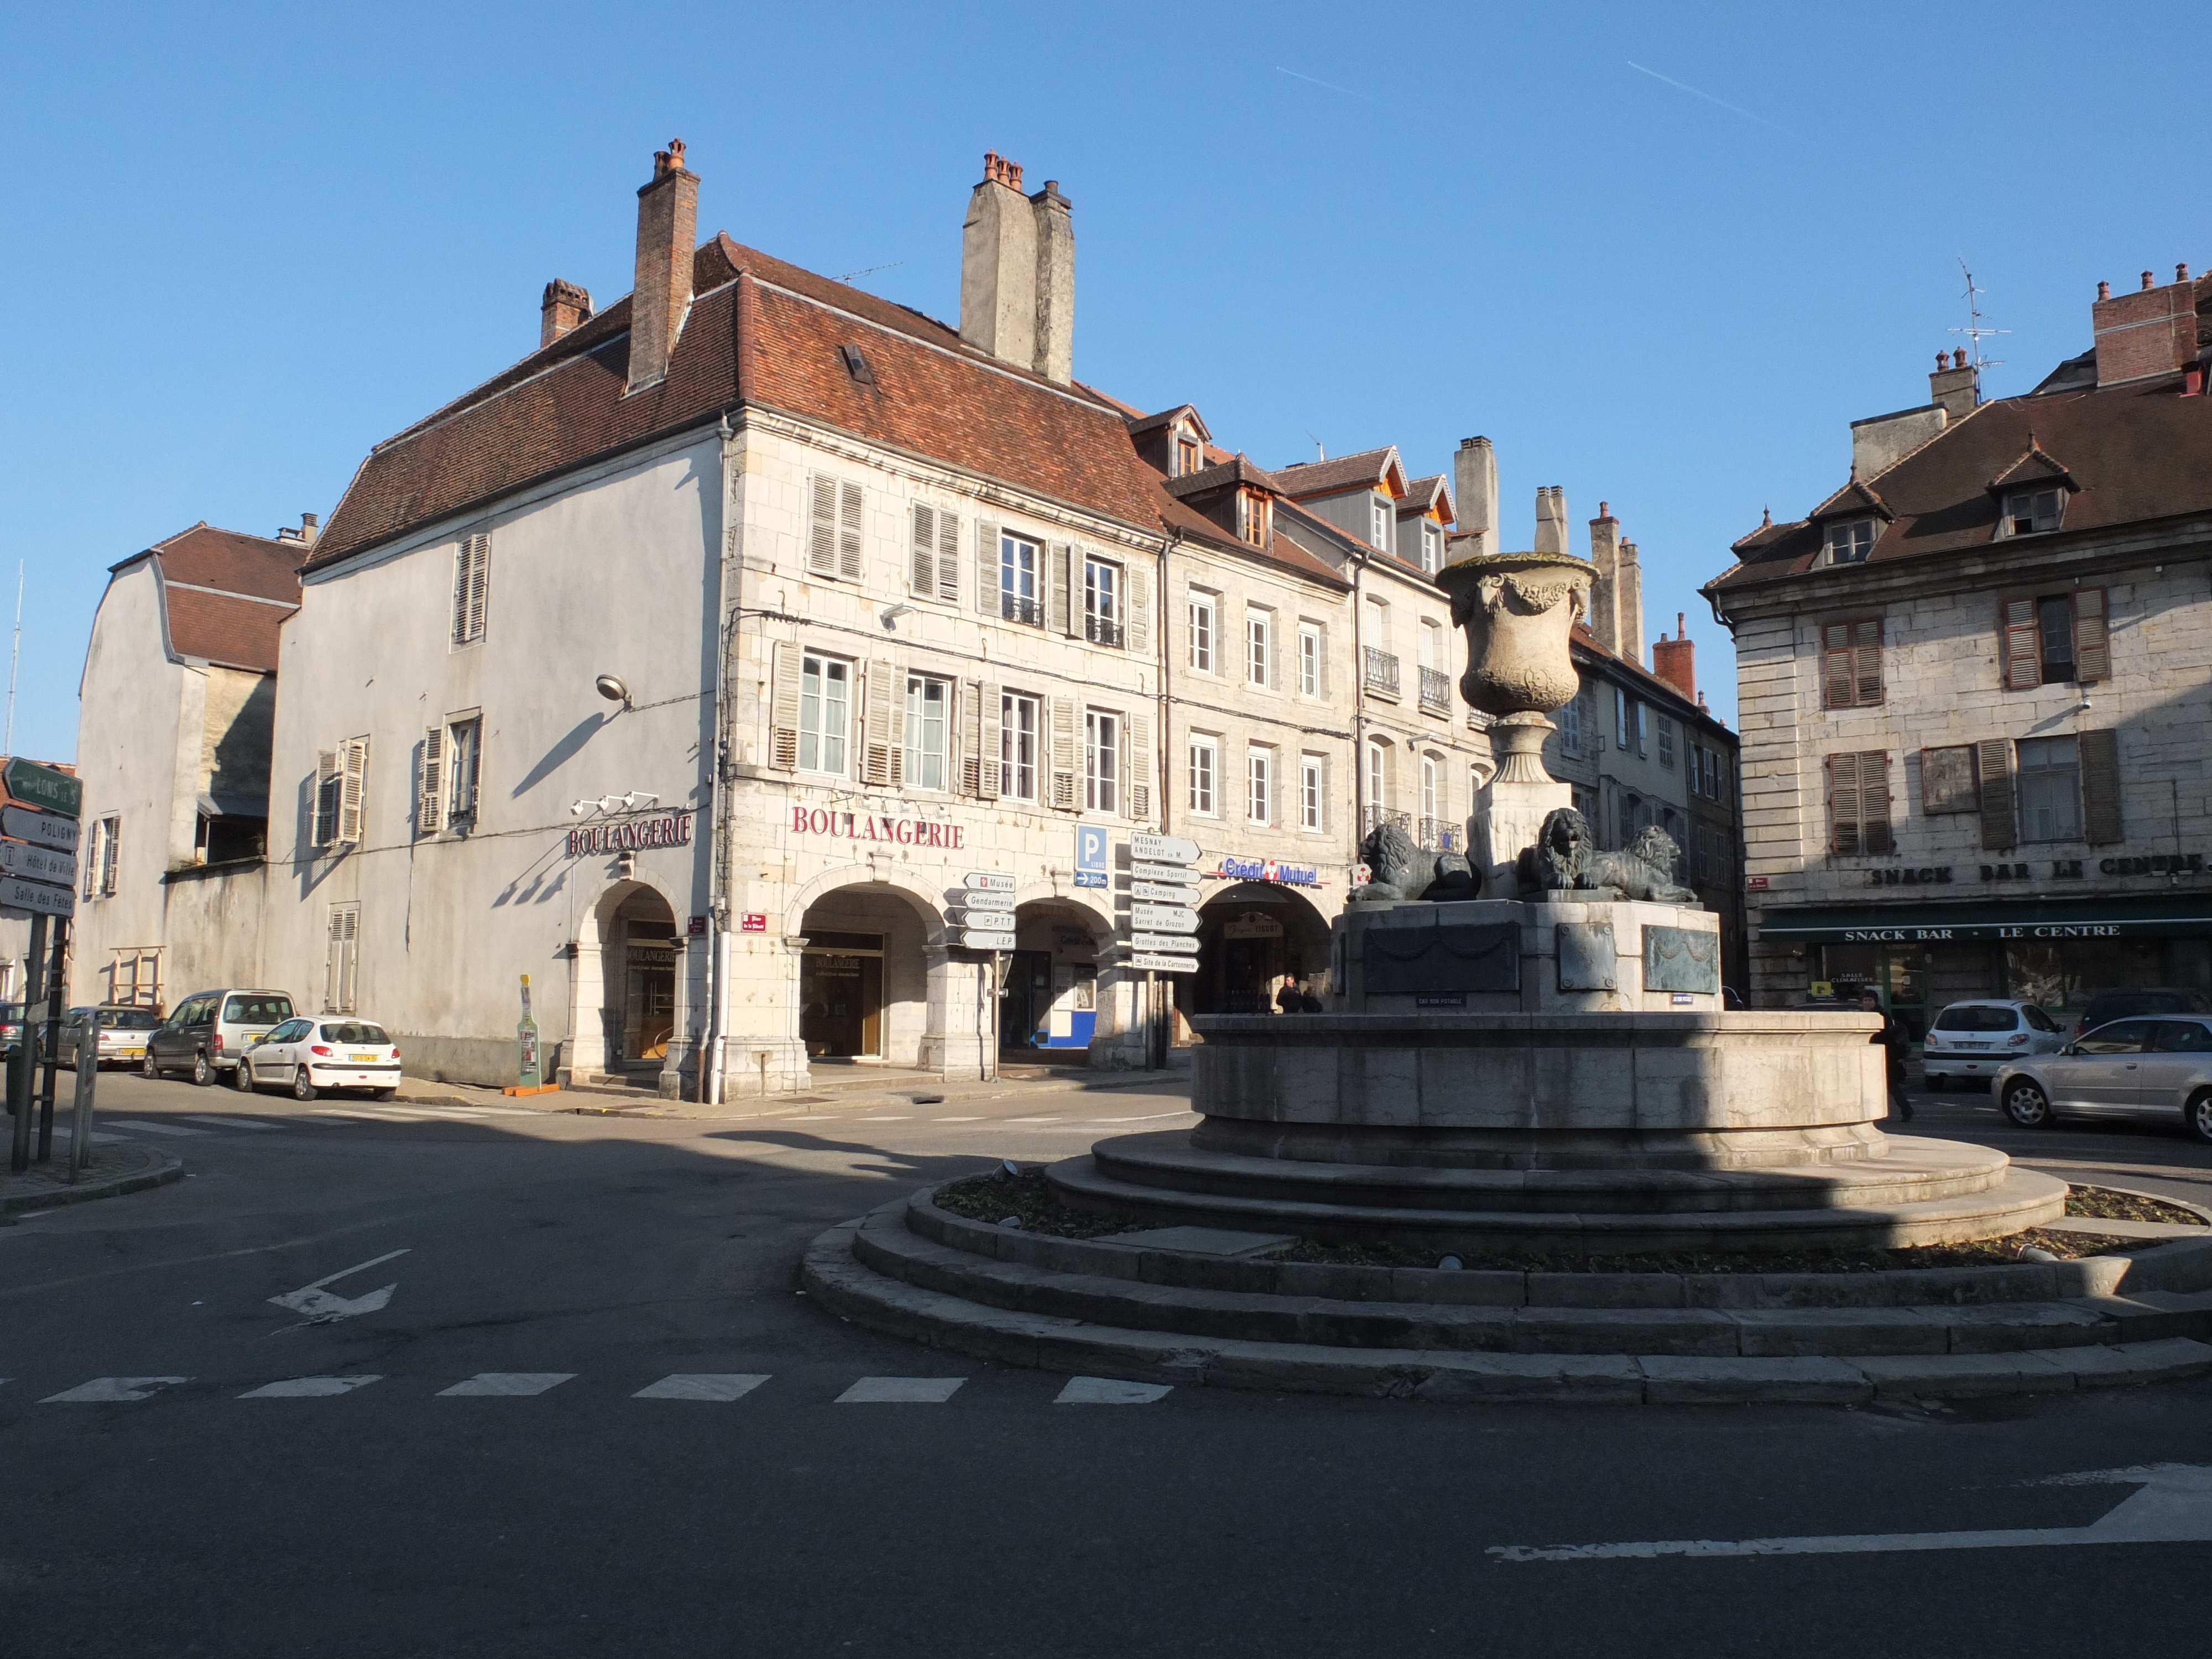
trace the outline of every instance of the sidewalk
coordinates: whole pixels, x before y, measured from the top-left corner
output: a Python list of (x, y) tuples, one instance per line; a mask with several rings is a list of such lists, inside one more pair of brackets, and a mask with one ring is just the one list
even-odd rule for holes
[[(11, 1224), (6, 1218), (24, 1212), (123, 1194), (177, 1181), (185, 1174), (182, 1160), (172, 1154), (141, 1146), (95, 1146), (82, 1179), (73, 1186), (67, 1182), (67, 1136), (57, 1133), (52, 1159), (45, 1164), (34, 1163), (21, 1176), (0, 1170), (0, 1225)], [(0, 1115), (0, 1130), (7, 1127), (9, 1120)]]

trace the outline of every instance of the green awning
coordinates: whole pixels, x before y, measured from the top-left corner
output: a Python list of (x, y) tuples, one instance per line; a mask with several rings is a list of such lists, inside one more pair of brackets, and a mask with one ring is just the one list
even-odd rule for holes
[(1761, 939), (1826, 943), (1929, 944), (1953, 941), (2047, 941), (2076, 939), (2212, 936), (2212, 895), (2190, 894), (2158, 896), (1827, 907), (1792, 907), (1765, 909), (1757, 923)]

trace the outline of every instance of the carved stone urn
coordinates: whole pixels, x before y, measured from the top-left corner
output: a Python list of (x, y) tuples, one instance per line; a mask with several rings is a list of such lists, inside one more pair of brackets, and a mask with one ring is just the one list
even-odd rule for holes
[(1573, 700), (1579, 686), (1568, 645), (1573, 623), (1586, 613), (1596, 568), (1587, 561), (1561, 553), (1532, 551), (1477, 556), (1448, 565), (1437, 580), (1452, 598), (1452, 622), (1467, 633), (1469, 664), (1458, 685), (1468, 704), (1498, 718), (1492, 734), (1499, 764), (1494, 782), (1540, 784), (1553, 782), (1540, 757), (1545, 737), (1553, 729), (1544, 715)]

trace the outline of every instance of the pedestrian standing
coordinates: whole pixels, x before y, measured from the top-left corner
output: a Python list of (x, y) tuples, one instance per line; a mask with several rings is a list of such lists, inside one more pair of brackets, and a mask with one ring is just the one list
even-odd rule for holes
[(1887, 1095), (1891, 1115), (1902, 1121), (1911, 1122), (1915, 1110), (1905, 1093), (1905, 1064), (1911, 1044), (1910, 1032), (1895, 1014), (1884, 1009), (1880, 994), (1871, 986), (1862, 989), (1861, 1011), (1881, 1016), (1883, 1027), (1869, 1039), (1884, 1048)]

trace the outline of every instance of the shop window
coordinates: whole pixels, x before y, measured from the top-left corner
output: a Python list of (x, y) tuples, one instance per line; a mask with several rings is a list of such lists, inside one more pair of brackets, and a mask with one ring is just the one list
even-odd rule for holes
[(1119, 647), (1125, 642), (1121, 586), (1122, 573), (1119, 565), (1087, 556), (1084, 562), (1084, 607), (1085, 638), (1097, 644)]
[(2104, 588), (2082, 588), (2062, 594), (2008, 597), (2001, 602), (2001, 631), (2005, 689), (2030, 690), (2046, 684), (2095, 684), (2111, 677), (2107, 596)]
[(1887, 855), (1894, 851), (1889, 819), (1888, 757), (1885, 751), (1832, 754), (1826, 760), (1830, 827), (1829, 852), (1838, 856)]
[(1001, 698), (1001, 762), (1000, 790), (1004, 795), (1024, 801), (1036, 801), (1040, 716), (1040, 700), (1034, 696), (1006, 692)]
[(1316, 698), (1323, 694), (1324, 631), (1322, 623), (1303, 622), (1299, 627), (1299, 690), (1302, 696)]
[(1085, 711), (1085, 810), (1104, 813), (1118, 812), (1121, 749), (1121, 718), (1114, 714), (1093, 709)]
[(2016, 745), (2016, 777), (2021, 839), (2026, 842), (2065, 842), (2082, 839), (2079, 744), (2071, 737), (2020, 740)]
[(906, 685), (903, 780), (908, 787), (940, 791), (947, 787), (946, 762), (952, 684), (946, 679), (924, 675), (908, 675)]
[(1248, 753), (1248, 817), (1253, 824), (1264, 826), (1273, 823), (1273, 756), (1271, 750), (1255, 748)]
[(479, 643), (484, 637), (487, 627), (489, 533), (481, 532), (463, 537), (456, 549), (451, 620), (451, 644), (456, 647)]
[(1218, 742), (1212, 738), (1192, 738), (1188, 746), (1188, 810), (1195, 814), (1211, 817), (1217, 813), (1216, 797), (1218, 757)]
[(1324, 828), (1324, 805), (1326, 792), (1326, 760), (1322, 755), (1302, 756), (1300, 765), (1300, 823), (1303, 830), (1310, 832), (1321, 832)]
[(1210, 674), (1215, 672), (1215, 642), (1217, 619), (1216, 596), (1194, 590), (1188, 599), (1188, 665), (1193, 671)]
[(805, 653), (801, 665), (798, 764), (800, 770), (842, 775), (847, 773), (853, 666), (849, 661), (811, 652)]

